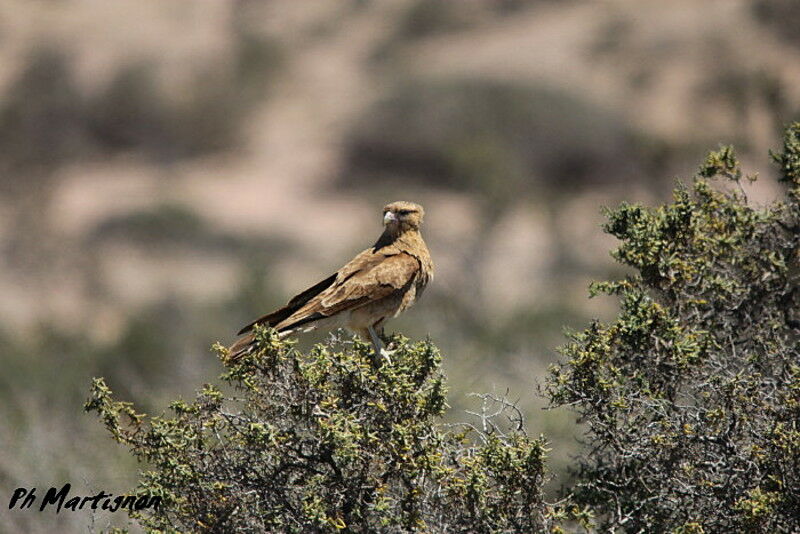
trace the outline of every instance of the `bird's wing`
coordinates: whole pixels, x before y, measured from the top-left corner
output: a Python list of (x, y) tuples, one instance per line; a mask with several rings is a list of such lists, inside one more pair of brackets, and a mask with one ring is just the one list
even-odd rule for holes
[(370, 249), (360, 254), (338, 272), (335, 280), (331, 285), (309, 300), (302, 307), (275, 326), (279, 329), (289, 329), (357, 307), (383, 298), (410, 285), (414, 280), (420, 268), (420, 262), (413, 256), (404, 252), (388, 255), (374, 252)]
[(339, 273), (334, 274), (302, 292), (291, 299), (286, 306), (259, 318), (242, 328), (236, 335), (242, 335), (252, 330), (255, 325), (260, 324), (265, 324), (270, 326), (274, 326), (283, 321), (294, 313), (310, 300), (332, 285), (336, 280)]

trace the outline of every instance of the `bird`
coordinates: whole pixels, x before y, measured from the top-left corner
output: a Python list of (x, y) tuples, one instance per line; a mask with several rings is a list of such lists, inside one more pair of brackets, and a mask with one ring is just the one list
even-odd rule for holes
[(384, 350), (378, 332), (382, 331), (385, 320), (396, 316), (413, 305), (434, 276), (434, 266), (427, 246), (420, 231), (425, 212), (421, 205), (406, 201), (395, 201), (383, 207), (383, 231), (373, 246), (364, 250), (333, 274), (291, 298), (286, 305), (251, 322), (237, 333), (240, 337), (228, 350), (228, 360), (234, 362), (253, 350), (255, 343), (254, 328), (258, 325), (272, 327), (283, 337), (297, 331), (305, 332), (319, 328), (331, 330), (343, 327), (372, 343), (375, 353), (390, 361), (389, 352)]

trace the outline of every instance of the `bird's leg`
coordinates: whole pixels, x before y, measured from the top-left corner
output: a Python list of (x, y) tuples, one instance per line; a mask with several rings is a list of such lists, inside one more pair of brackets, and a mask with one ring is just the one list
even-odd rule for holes
[(368, 326), (367, 328), (375, 350), (376, 357), (383, 357), (391, 366), (391, 360), (388, 351), (385, 350), (382, 343), (373, 326)]
[[(380, 340), (386, 340), (385, 332), (384, 330), (383, 319), (374, 324), (373, 326)], [(392, 354), (396, 351), (392, 349), (396, 346), (393, 342), (389, 342), (385, 347), (384, 350), (390, 354)]]
[(376, 354), (379, 354), (382, 349), (382, 343), (375, 330), (373, 326), (368, 326), (367, 329), (375, 350)]

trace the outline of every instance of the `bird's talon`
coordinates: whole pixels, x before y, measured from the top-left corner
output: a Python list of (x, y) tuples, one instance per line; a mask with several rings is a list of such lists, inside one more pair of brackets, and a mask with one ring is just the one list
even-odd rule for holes
[(391, 355), (393, 355), (395, 351), (393, 350), (388, 350), (384, 348), (383, 347), (380, 351), (380, 355), (390, 366), (392, 363)]

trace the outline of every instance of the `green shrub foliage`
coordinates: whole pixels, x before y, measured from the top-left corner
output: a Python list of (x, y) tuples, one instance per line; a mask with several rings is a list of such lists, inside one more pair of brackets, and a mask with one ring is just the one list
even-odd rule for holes
[(572, 406), (587, 424), (586, 455), (580, 459), (574, 500), (595, 510), (601, 531), (646, 532), (800, 532), (800, 270), (800, 122), (787, 129), (783, 151), (772, 156), (781, 165), (781, 180), (789, 187), (786, 199), (761, 208), (750, 205), (739, 183), (745, 178), (730, 146), (710, 154), (691, 187), (678, 187), (672, 203), (655, 209), (626, 204), (609, 213), (606, 230), (622, 241), (612, 256), (635, 271), (623, 280), (594, 284), (593, 292), (619, 296), (621, 308), (618, 318), (610, 324), (594, 323), (562, 349), (566, 360), (553, 368), (547, 388), (553, 404)]
[(429, 342), (411, 343), (397, 336), (393, 340), (396, 350), (390, 362), (375, 366), (370, 346), (357, 341), (333, 340), (303, 355), (269, 329), (258, 331), (258, 351), (230, 367), (222, 377), (227, 392), (207, 384), (194, 402), (174, 402), (171, 416), (149, 417), (136, 413), (128, 403), (115, 401), (102, 379), (96, 379), (86, 408), (98, 413), (115, 439), (125, 444), (151, 469), (143, 474), (139, 492), (164, 498), (162, 510), (137, 514), (138, 521), (150, 532), (539, 532), (565, 511), (546, 506), (542, 500), (545, 444), (485, 418), (480, 425), (447, 426), (438, 421), (447, 406), (438, 350)]

